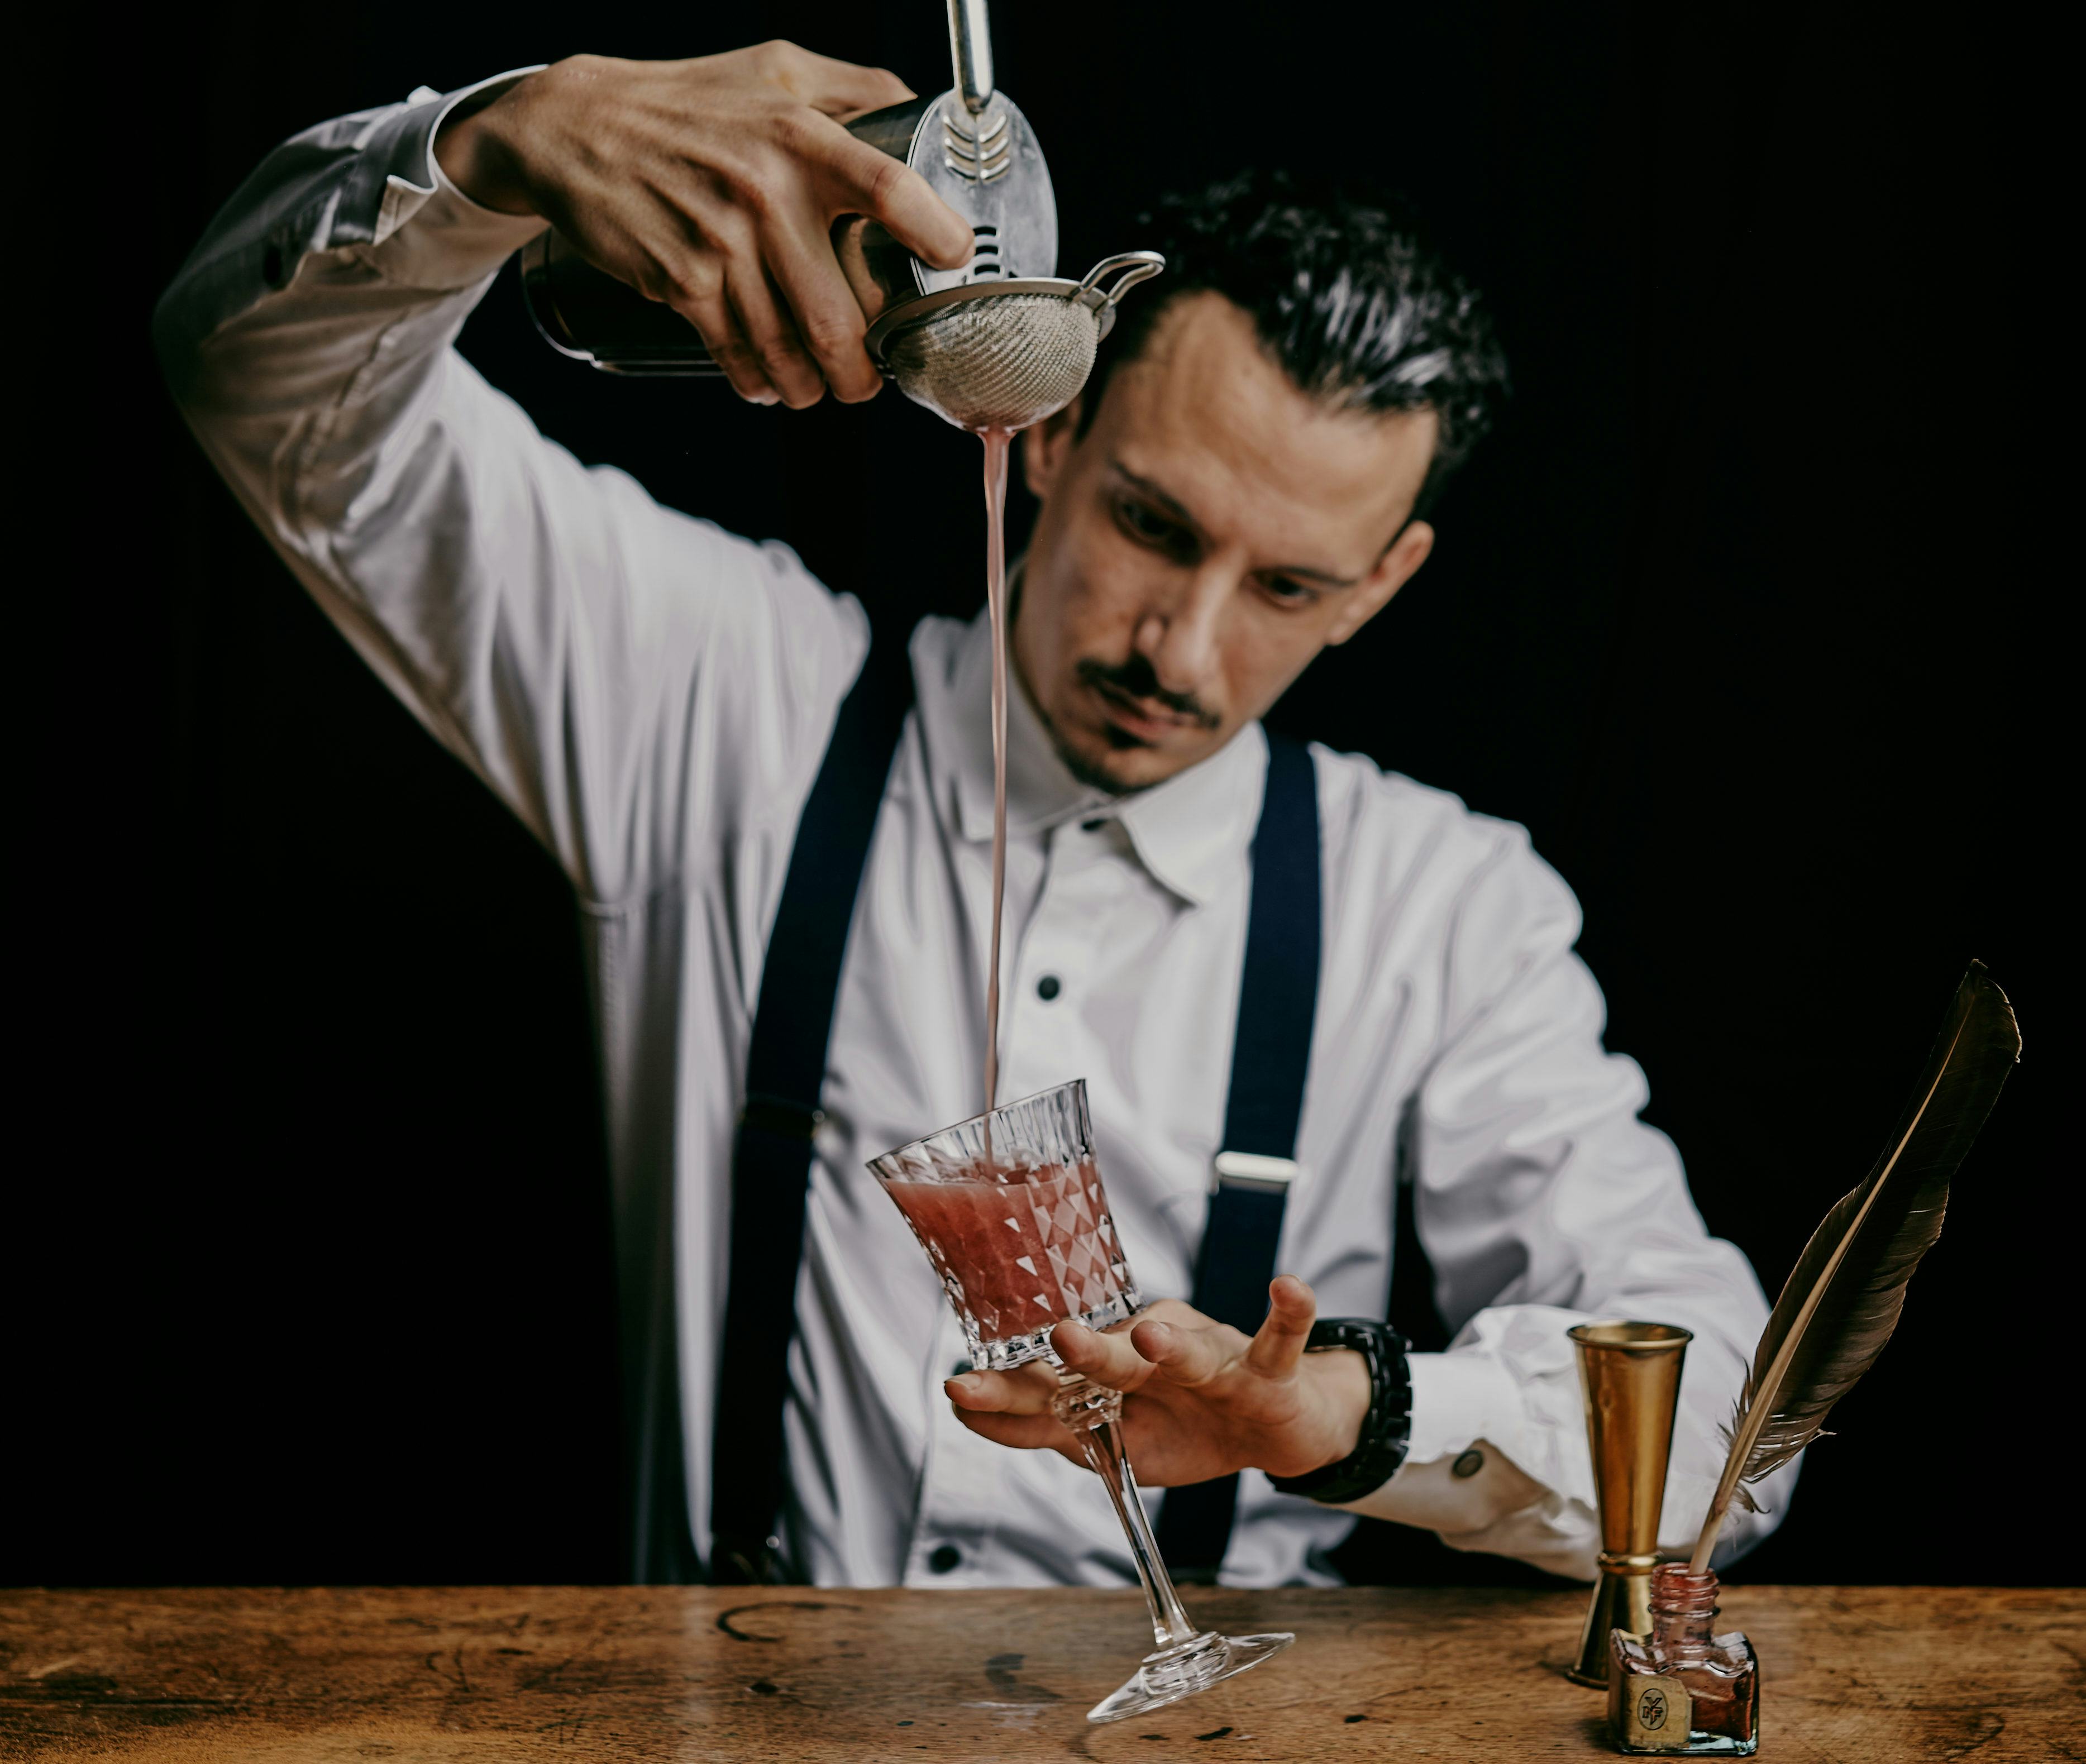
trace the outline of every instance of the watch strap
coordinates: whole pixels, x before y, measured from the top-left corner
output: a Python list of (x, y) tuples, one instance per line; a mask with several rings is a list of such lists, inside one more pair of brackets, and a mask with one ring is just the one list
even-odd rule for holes
[(1343, 1458), (1296, 1477), (1269, 1477), (1272, 1486), (1282, 1493), (1305, 1496), (1325, 1504), (1339, 1504), (1360, 1498), (1386, 1482), (1403, 1462), (1410, 1442), (1411, 1389), (1406, 1340), (1386, 1323), (1365, 1319), (1322, 1319), (1313, 1324), (1305, 1348), (1307, 1354), (1347, 1349), (1362, 1354), (1370, 1377), (1371, 1401), (1354, 1450)]

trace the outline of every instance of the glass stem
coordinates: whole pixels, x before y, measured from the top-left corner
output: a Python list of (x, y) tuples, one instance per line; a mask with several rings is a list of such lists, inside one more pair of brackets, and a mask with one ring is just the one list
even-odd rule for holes
[(1106, 1488), (1130, 1545), (1139, 1578), (1147, 1597), (1156, 1644), (1161, 1651), (1194, 1642), (1202, 1633), (1186, 1615), (1161, 1556), (1119, 1435), (1122, 1394), (1094, 1384), (1079, 1374), (1060, 1371), (1061, 1387), (1053, 1403), (1058, 1418), (1078, 1435), (1084, 1456)]

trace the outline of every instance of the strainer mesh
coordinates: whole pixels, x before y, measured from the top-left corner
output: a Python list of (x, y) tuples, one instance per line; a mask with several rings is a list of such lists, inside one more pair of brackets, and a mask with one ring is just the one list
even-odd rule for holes
[(1024, 427), (1062, 410), (1083, 389), (1095, 363), (1099, 326), (1094, 312), (1083, 301), (1054, 294), (1023, 293), (981, 298), (951, 307), (924, 321), (895, 332), (883, 346), (884, 359), (905, 395), (966, 430)]

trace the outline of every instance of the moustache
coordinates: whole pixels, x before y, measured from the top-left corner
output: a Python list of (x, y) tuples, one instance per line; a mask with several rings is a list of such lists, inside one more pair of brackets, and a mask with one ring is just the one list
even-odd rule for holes
[(1131, 699), (1159, 704), (1177, 716), (1190, 719), (1203, 729), (1214, 730), (1221, 725), (1221, 716), (1206, 708), (1194, 695), (1173, 692), (1162, 687), (1149, 661), (1135, 653), (1122, 665), (1110, 665), (1088, 657), (1078, 662), (1075, 672), (1082, 682), (1091, 686), (1105, 686)]

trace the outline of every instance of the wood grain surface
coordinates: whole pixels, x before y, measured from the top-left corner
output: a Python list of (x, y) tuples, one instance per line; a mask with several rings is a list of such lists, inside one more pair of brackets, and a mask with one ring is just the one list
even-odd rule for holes
[[(1156, 1715), (1094, 1728), (1083, 1712), (1128, 1674), (1149, 1636), (1135, 1592), (522, 1588), (253, 1590), (0, 1593), (0, 1758), (180, 1760), (438, 1760), (918, 1759), (1272, 1760), (1571, 1758), (1602, 1757), (1599, 1696), (1562, 1680), (1583, 1605), (1573, 1595), (1485, 1589), (1189, 1592), (1199, 1619), (1232, 1630), (1293, 1628), (1298, 1644), (1255, 1671)], [(1726, 1592), (1724, 1622), (1749, 1631), (1763, 1661), (1761, 1758), (1776, 1761), (2055, 1760), (2086, 1753), (2086, 1600), (2070, 1591), (1742, 1587)]]

